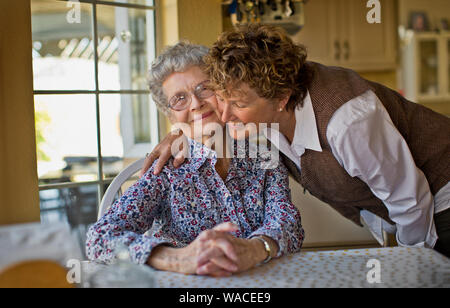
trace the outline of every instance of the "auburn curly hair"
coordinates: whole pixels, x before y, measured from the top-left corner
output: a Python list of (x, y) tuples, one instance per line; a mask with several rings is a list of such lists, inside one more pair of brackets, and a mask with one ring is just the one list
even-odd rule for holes
[(210, 75), (212, 88), (222, 92), (227, 96), (231, 96), (233, 89), (237, 89), (241, 83), (245, 83), (261, 97), (268, 99), (280, 99), (291, 93), (290, 99), (287, 105), (287, 110), (294, 110), (297, 105), (302, 105), (312, 78), (312, 72), (306, 64), (307, 52), (303, 45), (295, 44), (289, 36), (280, 28), (267, 25), (249, 24), (221, 34), (205, 58), (206, 72)]

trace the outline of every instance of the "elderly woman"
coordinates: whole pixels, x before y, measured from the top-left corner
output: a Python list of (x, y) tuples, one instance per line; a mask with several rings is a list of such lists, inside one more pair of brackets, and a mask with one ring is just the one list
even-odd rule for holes
[(194, 135), (195, 128), (213, 124), (224, 127), (217, 110), (217, 100), (214, 92), (208, 88), (208, 78), (204, 71), (203, 57), (208, 53), (208, 48), (181, 42), (169, 48), (155, 60), (149, 74), (150, 90), (159, 108), (164, 111), (173, 124), (182, 124), (183, 132), (187, 138), (191, 156), (181, 168), (174, 168), (172, 162), (168, 163), (159, 175), (154, 175), (154, 164), (109, 210), (87, 233), (87, 255), (91, 260), (112, 261), (114, 249), (119, 245), (126, 245), (134, 262), (149, 265), (157, 269), (190, 274), (202, 274), (216, 276), (224, 276), (247, 270), (274, 257), (300, 251), (304, 236), (299, 213), (290, 200), (287, 169), (282, 165), (270, 170), (260, 168), (262, 159), (220, 157), (213, 146), (208, 146), (206, 141), (214, 134), (204, 129), (200, 135)]

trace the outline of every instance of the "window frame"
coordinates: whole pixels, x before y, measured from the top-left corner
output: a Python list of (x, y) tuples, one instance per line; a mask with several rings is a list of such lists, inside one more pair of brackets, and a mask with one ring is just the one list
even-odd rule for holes
[[(91, 4), (92, 16), (92, 33), (94, 53), (94, 74), (95, 86), (94, 90), (35, 90), (33, 87), (33, 97), (41, 95), (60, 95), (83, 94), (90, 94), (95, 95), (96, 123), (97, 153), (97, 161), (98, 167), (97, 171), (98, 179), (93, 181), (60, 183), (50, 184), (39, 184), (39, 191), (58, 189), (71, 188), (93, 185), (97, 185), (98, 189), (98, 195), (97, 206), (99, 206), (105, 192), (105, 185), (110, 184), (113, 179), (104, 177), (103, 168), (103, 160), (101, 144), (100, 96), (106, 94), (133, 95), (148, 95), (150, 104), (149, 103), (151, 143), (135, 143), (132, 114), (132, 104), (127, 104), (121, 107), (124, 113), (121, 117), (121, 122), (123, 123), (124, 159), (132, 157), (140, 157), (141, 153), (150, 151), (159, 141), (159, 120), (157, 106), (152, 101), (149, 90), (134, 90), (130, 89), (122, 90), (101, 90), (99, 82), (98, 31), (97, 14), (97, 5), (105, 5), (125, 8), (146, 10), (151, 19), (147, 26), (147, 39), (153, 34), (153, 40), (147, 40), (147, 60), (150, 64), (150, 59), (154, 59), (156, 55), (157, 45), (157, 34), (156, 27), (157, 5), (155, 0), (153, 6), (129, 3), (97, 0), (55, 0), (68, 3), (68, 10), (70, 9), (69, 2)], [(50, 210), (58, 210), (59, 208), (43, 209), (44, 212)]]

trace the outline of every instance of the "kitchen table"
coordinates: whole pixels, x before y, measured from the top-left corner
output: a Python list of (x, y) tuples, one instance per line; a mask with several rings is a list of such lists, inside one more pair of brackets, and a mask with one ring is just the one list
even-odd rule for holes
[[(259, 266), (248, 271), (225, 278), (215, 278), (204, 276), (190, 275), (154, 270), (149, 271), (149, 275), (153, 275), (155, 287), (164, 288), (268, 288), (339, 287), (387, 288), (408, 287), (450, 287), (450, 259), (430, 249), (418, 248), (394, 247), (390, 248), (378, 248), (347, 250), (302, 252), (272, 260), (267, 264)], [(82, 269), (84, 280), (88, 281), (90, 276), (99, 269), (107, 266), (92, 262), (83, 262)]]

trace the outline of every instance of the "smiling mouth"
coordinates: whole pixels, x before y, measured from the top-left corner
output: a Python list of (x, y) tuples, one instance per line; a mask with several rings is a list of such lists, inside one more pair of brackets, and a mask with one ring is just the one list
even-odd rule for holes
[(234, 122), (236, 123), (231, 122), (227, 122), (227, 126), (228, 126), (233, 129), (241, 129), (246, 127), (244, 123), (240, 122)]
[(195, 117), (194, 117), (193, 121), (197, 121), (205, 119), (209, 117), (214, 114), (214, 111), (211, 111), (204, 113)]

